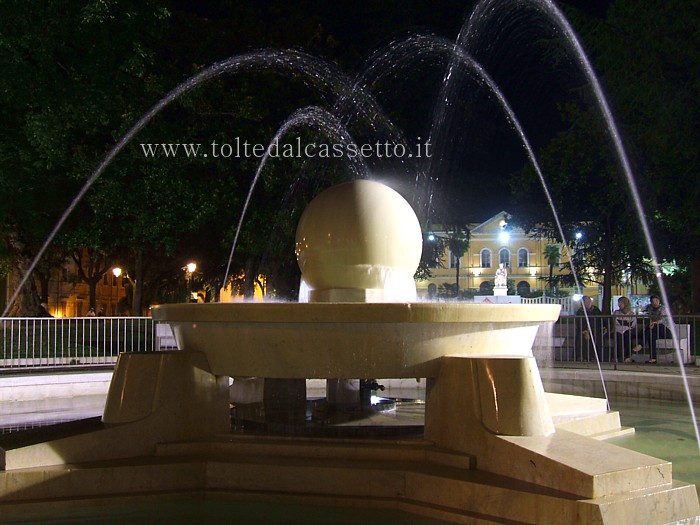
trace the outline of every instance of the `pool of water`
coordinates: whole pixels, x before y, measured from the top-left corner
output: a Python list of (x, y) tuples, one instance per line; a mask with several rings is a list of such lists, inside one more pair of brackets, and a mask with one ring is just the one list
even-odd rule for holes
[(130, 498), (118, 501), (87, 503), (83, 501), (78, 506), (20, 511), (0, 514), (0, 524), (84, 524), (127, 523), (131, 525), (143, 525), (162, 524), (185, 525), (208, 523), (222, 523), (236, 525), (353, 525), (364, 523), (380, 523), (384, 525), (445, 525), (449, 523), (389, 509), (370, 509), (290, 503), (286, 502), (254, 501), (239, 500), (234, 497), (208, 494), (204, 496), (185, 495), (179, 498), (151, 496), (149, 500)]
[[(404, 524), (427, 525), (444, 525), (446, 522), (384, 508), (367, 509), (306, 504), (289, 501), (276, 502), (253, 500), (230, 495), (208, 494), (151, 495), (90, 501), (38, 504), (28, 508), (4, 509), (0, 516), (0, 524), (22, 524), (37, 523), (60, 524), (76, 523), (183, 524), (217, 522), (251, 525), (266, 524), (344, 524), (368, 522), (380, 522), (384, 525)], [(674, 479), (694, 483), (700, 494), (700, 451), (696, 441), (689, 408), (686, 403), (645, 399), (611, 398), (611, 408), (620, 412), (622, 425), (635, 428), (635, 434), (609, 439), (610, 443), (672, 462)], [(422, 422), (423, 403), (408, 403), (397, 406), (397, 411), (373, 414), (363, 423), (374, 425), (416, 424)], [(696, 414), (700, 412), (699, 404), (695, 408)]]
[[(617, 398), (610, 400), (611, 408), (620, 412), (622, 426), (635, 428), (635, 434), (611, 439), (607, 442), (632, 450), (673, 462), (673, 478), (695, 484), (700, 495), (700, 451), (692, 423), (690, 410), (687, 404), (675, 401), (666, 401), (645, 399)], [(700, 404), (695, 403), (694, 408), (696, 415), (700, 413)]]

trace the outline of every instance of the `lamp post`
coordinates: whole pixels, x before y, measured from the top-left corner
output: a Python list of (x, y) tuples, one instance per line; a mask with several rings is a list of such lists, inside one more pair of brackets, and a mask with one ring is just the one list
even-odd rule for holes
[(197, 264), (193, 262), (189, 262), (184, 268), (186, 275), (188, 299), (189, 302), (192, 298), (192, 279), (193, 275), (197, 268)]
[[(116, 312), (119, 299), (118, 279), (122, 273), (122, 269), (119, 267), (115, 267), (111, 270), (115, 278), (114, 284), (118, 285), (117, 286), (115, 300), (115, 302), (112, 308), (112, 316), (114, 316)], [(112, 286), (110, 286), (110, 304), (111, 302), (111, 298)]]
[(577, 253), (575, 252), (578, 251), (581, 240), (583, 237), (583, 232), (579, 231), (576, 231), (574, 235), (575, 240), (574, 243), (573, 249), (573, 253)]

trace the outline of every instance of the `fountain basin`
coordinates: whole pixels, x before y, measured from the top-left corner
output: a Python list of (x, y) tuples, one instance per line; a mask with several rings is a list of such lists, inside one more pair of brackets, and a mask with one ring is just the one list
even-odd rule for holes
[(206, 355), (213, 374), (286, 378), (437, 377), (441, 357), (528, 357), (540, 323), (557, 321), (560, 309), (558, 305), (519, 305), (448, 303), (219, 303), (163, 305), (154, 309), (153, 318), (171, 324), (179, 349), (186, 351), (199, 351)]

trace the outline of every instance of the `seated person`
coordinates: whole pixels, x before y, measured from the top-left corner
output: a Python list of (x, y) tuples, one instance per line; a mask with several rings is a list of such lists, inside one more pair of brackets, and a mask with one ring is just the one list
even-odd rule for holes
[(577, 310), (576, 315), (581, 318), (576, 320), (575, 351), (575, 360), (587, 361), (591, 360), (592, 351), (598, 350), (599, 359), (602, 346), (602, 336), (607, 333), (607, 329), (604, 325), (601, 310), (593, 304), (591, 297), (585, 295), (582, 299), (582, 306)]
[(656, 348), (658, 339), (662, 339), (671, 338), (671, 334), (666, 325), (668, 318), (668, 314), (665, 307), (660, 302), (660, 298), (656, 295), (650, 295), (650, 304), (645, 308), (645, 313), (650, 322), (644, 327), (644, 340), (648, 345), (650, 349), (650, 359), (647, 363), (657, 363), (657, 353)]
[(637, 325), (636, 318), (631, 306), (630, 300), (627, 297), (623, 296), (618, 299), (618, 309), (613, 312), (613, 317), (615, 325), (616, 357), (618, 361), (631, 362), (631, 353), (640, 351), (642, 346), (637, 343), (636, 330)]

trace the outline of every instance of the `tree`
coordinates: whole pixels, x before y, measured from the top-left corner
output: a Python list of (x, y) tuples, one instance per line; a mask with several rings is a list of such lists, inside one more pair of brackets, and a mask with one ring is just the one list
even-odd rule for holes
[(87, 284), (89, 289), (89, 307), (97, 310), (96, 295), (97, 285), (112, 265), (111, 257), (100, 250), (91, 248), (75, 249), (71, 255), (76, 265), (79, 279)]
[(444, 267), (442, 262), (443, 256), (446, 249), (445, 239), (431, 232), (423, 234), (422, 252), (420, 261), (414, 277), (419, 280), (426, 280), (432, 277), (432, 269)]
[(459, 284), (460, 268), (460, 261), (469, 247), (469, 242), (470, 232), (466, 226), (450, 226), (446, 228), (447, 239), (446, 237), (446, 245), (449, 250), (451, 257), (453, 257), (455, 262), (455, 269), (456, 275), (455, 288), (458, 293), (460, 288)]
[(700, 76), (700, 35), (696, 29), (700, 24), (700, 10), (697, 3), (678, 0), (648, 3), (641, 0), (618, 0), (612, 4), (605, 22), (590, 40), (596, 55), (596, 63), (603, 73), (606, 88), (614, 102), (626, 136), (642, 197), (642, 203), (654, 232), (656, 248), (660, 258), (676, 262), (689, 273), (692, 312), (700, 312), (700, 208), (696, 205), (700, 200), (700, 190), (696, 182), (700, 167), (700, 131), (696, 123), (700, 120), (700, 100), (697, 80)]
[[(557, 134), (539, 154), (539, 160), (557, 211), (558, 218), (565, 234), (581, 230), (584, 236), (579, 241), (570, 235), (566, 240), (574, 267), (574, 274), (564, 274), (558, 280), (572, 287), (577, 280), (582, 284), (593, 282), (603, 287), (603, 307), (609, 313), (613, 285), (620, 282), (624, 272), (635, 271), (635, 278), (646, 278), (640, 274), (646, 254), (639, 242), (641, 228), (635, 217), (622, 211), (633, 207), (623, 177), (619, 172), (604, 128), (595, 109), (573, 101), (567, 108), (566, 114), (570, 128)], [(561, 242), (561, 235), (551, 211), (542, 207), (542, 191), (539, 179), (531, 166), (527, 167), (511, 180), (512, 187), (521, 200), (520, 211), (516, 216), (526, 230), (530, 230), (545, 238)]]
[[(154, 2), (116, 3), (89, 1), (65, 3), (56, 1), (24, 2), (10, 0), (0, 4), (2, 27), (0, 34), (0, 64), (2, 68), (0, 114), (7, 132), (0, 143), (0, 219), (5, 247), (11, 254), (15, 279), (25, 275), (35, 254), (75, 195), (90, 169), (96, 165), (105, 145), (114, 141), (113, 133), (131, 119), (129, 108), (134, 108), (147, 96), (151, 80), (148, 69), (152, 55), (150, 44), (156, 40), (167, 11)], [(31, 315), (38, 298), (34, 286), (22, 287), (21, 296), (12, 309), (12, 315)]]
[(451, 257), (455, 266), (455, 284), (451, 287), (453, 296), (459, 296), (460, 260), (469, 248), (470, 231), (466, 226), (454, 225), (442, 225), (438, 228), (443, 235), (432, 233), (427, 234), (424, 239), (421, 259), (416, 274), (416, 279), (428, 279), (431, 275), (431, 269), (444, 267), (444, 261), (447, 256)]
[(553, 273), (554, 267), (559, 265), (560, 261), (560, 246), (556, 244), (547, 244), (544, 249), (543, 255), (549, 267), (549, 272), (548, 283), (549, 293), (552, 294), (554, 290), (554, 278)]
[[(638, 0), (618, 0), (612, 4), (604, 18), (586, 21), (580, 33), (598, 71), (625, 145), (642, 199), (638, 202), (628, 186), (595, 102), (591, 96), (591, 88), (583, 83), (570, 92), (569, 102), (561, 105), (564, 126), (537, 153), (566, 233), (579, 224), (588, 226), (593, 234), (576, 246), (579, 263), (594, 269), (593, 280), (603, 286), (606, 309), (609, 301), (609, 287), (624, 274), (633, 273), (638, 280), (648, 282), (650, 265), (662, 262), (651, 261), (636, 211), (637, 203), (645, 210), (660, 259), (673, 260), (690, 270), (695, 308), (700, 307), (700, 219), (697, 203), (699, 196), (694, 174), (699, 171), (700, 145), (696, 123), (700, 114), (697, 86), (700, 64), (697, 28), (700, 16), (696, 3), (675, 1), (648, 4)], [(513, 179), (513, 187), (531, 224), (547, 223), (553, 239), (561, 240), (550, 214), (534, 211), (531, 198), (541, 191), (530, 168), (526, 180)], [(585, 279), (589, 272), (580, 272)]]

